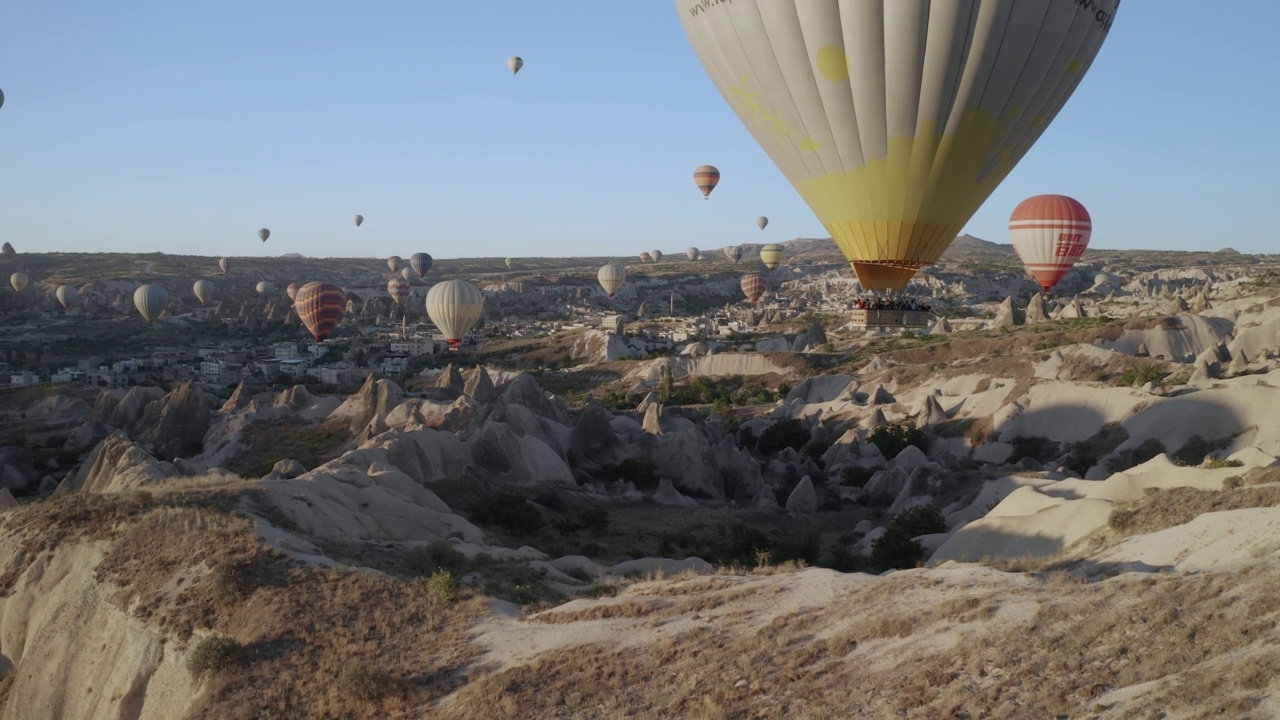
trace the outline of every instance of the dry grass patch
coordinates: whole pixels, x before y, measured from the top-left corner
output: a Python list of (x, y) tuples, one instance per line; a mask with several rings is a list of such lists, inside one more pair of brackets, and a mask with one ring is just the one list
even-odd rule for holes
[(1146, 534), (1185, 524), (1206, 513), (1253, 508), (1275, 507), (1280, 504), (1280, 486), (1269, 486), (1214, 490), (1205, 490), (1190, 488), (1147, 489), (1142, 500), (1117, 506), (1110, 515), (1109, 524), (1119, 537)]

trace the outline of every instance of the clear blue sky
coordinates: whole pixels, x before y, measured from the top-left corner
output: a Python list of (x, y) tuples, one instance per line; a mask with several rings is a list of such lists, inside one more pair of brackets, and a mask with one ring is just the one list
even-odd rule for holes
[[(0, 4), (0, 86), (8, 96), (0, 114), (0, 237), (23, 251), (116, 251), (243, 255), (382, 256), (427, 251), (438, 257), (620, 254), (828, 235), (715, 91), (689, 46), (671, 0), (392, 0), (364, 3), (317, 0), (211, 2), (42, 0)], [(1280, 96), (1280, 4), (1272, 0), (1128, 0), (1089, 75), (1050, 129), (972, 221), (966, 232), (1007, 243), (1007, 215), (1023, 196), (1058, 191), (1078, 197), (1094, 214), (1094, 247), (1273, 251), (1280, 157), (1276, 98)], [(700, 163), (715, 163), (725, 176), (710, 201), (703, 201), (690, 176)], [(505, 66), (512, 54), (527, 61), (517, 78)], [(764, 234), (753, 223), (760, 213), (772, 219)], [(262, 225), (274, 233), (265, 246), (255, 236)], [(367, 217), (359, 231), (351, 221), (355, 212)]]

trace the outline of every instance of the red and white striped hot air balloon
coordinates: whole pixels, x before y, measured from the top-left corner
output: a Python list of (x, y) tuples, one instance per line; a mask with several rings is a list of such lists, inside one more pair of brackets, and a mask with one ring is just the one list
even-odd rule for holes
[(1092, 225), (1090, 215), (1081, 203), (1067, 196), (1049, 194), (1031, 197), (1019, 204), (1012, 214), (1009, 225), (1012, 244), (1030, 273), (1047, 293), (1076, 263), (1085, 250), (1091, 237)]
[(749, 303), (755, 304), (768, 288), (767, 281), (763, 275), (756, 273), (750, 273), (741, 277), (740, 286)]

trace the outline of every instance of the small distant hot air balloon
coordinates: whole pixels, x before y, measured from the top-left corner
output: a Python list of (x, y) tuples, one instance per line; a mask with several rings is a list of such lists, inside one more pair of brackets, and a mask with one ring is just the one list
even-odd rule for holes
[(319, 282), (309, 282), (300, 288), (295, 299), (295, 308), (304, 325), (317, 341), (324, 341), (341, 322), (347, 306), (347, 297), (343, 289), (331, 283)]
[(270, 236), (271, 233), (269, 229), (265, 228), (261, 228), (258, 232), (258, 236), (264, 244)]
[(609, 297), (613, 298), (618, 290), (625, 284), (626, 273), (624, 267), (617, 264), (610, 263), (602, 266), (598, 271), (597, 275), (598, 281), (602, 288), (607, 292)]
[(703, 194), (705, 199), (709, 199), (709, 195), (717, 185), (720, 179), (720, 172), (716, 167), (709, 165), (702, 165), (695, 169), (694, 174), (694, 178), (695, 182)]
[(21, 292), (29, 285), (29, 278), (27, 274), (23, 272), (16, 272), (11, 275), (10, 280), (11, 284), (16, 291)]
[(457, 279), (436, 283), (426, 295), (425, 306), (428, 316), (446, 337), (451, 348), (456, 348), (461, 344), (461, 340), (480, 319), (483, 312), (483, 294), (473, 283)]
[(505, 262), (505, 266), (509, 269), (513, 269), (516, 264), (516, 260), (513, 258), (506, 258), (504, 262)]
[(780, 245), (771, 243), (764, 246), (760, 252), (760, 257), (765, 266), (770, 270), (776, 269), (781, 264), (784, 254), (784, 248)]
[(1025, 200), (1016, 207), (1011, 216), (1009, 227), (1013, 246), (1031, 274), (1047, 293), (1076, 263), (1086, 249), (1091, 237), (1092, 225), (1090, 216), (1085, 207), (1075, 199), (1062, 195), (1038, 195)]
[(689, 247), (685, 253), (687, 258), (691, 261), (696, 261), (699, 257), (699, 252), (698, 248), (694, 247)]
[(296, 282), (288, 284), (286, 291), (287, 295), (291, 301), (295, 301), (296, 297), (303, 284)]
[(230, 265), (230, 262), (228, 258), (221, 258), (219, 261), (219, 265), (220, 269), (224, 275), (228, 273)]
[(2, 90), (0, 90), (0, 107), (3, 107), (4, 101), (4, 94)]
[(653, 259), (654, 263), (660, 262), (662, 257), (663, 257), (663, 253), (659, 250), (652, 250), (650, 254)]
[(207, 303), (212, 297), (215, 289), (213, 284), (209, 281), (201, 279), (196, 281), (193, 286), (193, 293), (202, 305)]
[(767, 225), (769, 221), (767, 217), (761, 216), (756, 219), (756, 223), (760, 230), (764, 230)]
[(638, 256), (642, 264), (646, 264), (652, 262), (653, 258), (651, 254), (647, 252), (641, 252)]
[(411, 286), (408, 280), (401, 278), (393, 278), (387, 282), (387, 290), (389, 294), (396, 303), (403, 306), (405, 300), (409, 297), (411, 290)]
[(715, 87), (827, 229), (867, 290), (903, 290), (919, 268), (937, 262), (953, 239), (1047, 129), (1084, 78), (1110, 31), (1121, 0), (1036, 0), (974, 0), (940, 2), (924, 0), (807, 0), (800, 2), (737, 0), (706, 12), (706, 0), (675, 0), (675, 8), (694, 50)]
[(64, 309), (69, 309), (76, 301), (78, 297), (78, 291), (76, 287), (68, 284), (64, 284), (56, 289), (55, 296)]
[(273, 290), (271, 283), (265, 281), (261, 281), (256, 284), (255, 290), (259, 294), (265, 296), (271, 293)]
[(361, 226), (364, 220), (363, 216), (357, 213), (354, 217), (354, 222), (357, 228)]
[(413, 254), (410, 258), (410, 266), (419, 278), (423, 278), (429, 272), (433, 265), (433, 260), (430, 254), (420, 252)]
[(742, 248), (738, 246), (731, 246), (725, 248), (723, 252), (727, 259), (736, 264), (739, 262), (743, 254)]
[(523, 66), (524, 62), (522, 58), (517, 56), (514, 56), (508, 59), (507, 64), (513, 75), (517, 74)]
[(168, 294), (164, 287), (160, 285), (145, 284), (136, 289), (133, 298), (135, 306), (141, 315), (149, 324), (153, 324), (168, 303)]
[(748, 302), (752, 304), (756, 303), (763, 294), (768, 288), (767, 280), (763, 275), (756, 273), (750, 273), (743, 276), (740, 281), (740, 286)]

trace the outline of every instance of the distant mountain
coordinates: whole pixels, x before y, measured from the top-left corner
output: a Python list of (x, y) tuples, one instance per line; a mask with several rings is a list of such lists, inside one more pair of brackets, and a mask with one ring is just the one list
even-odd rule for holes
[(955, 260), (968, 258), (979, 255), (986, 256), (994, 255), (1007, 256), (1017, 256), (1011, 244), (998, 244), (967, 234), (962, 234), (955, 239), (944, 254), (942, 258)]

